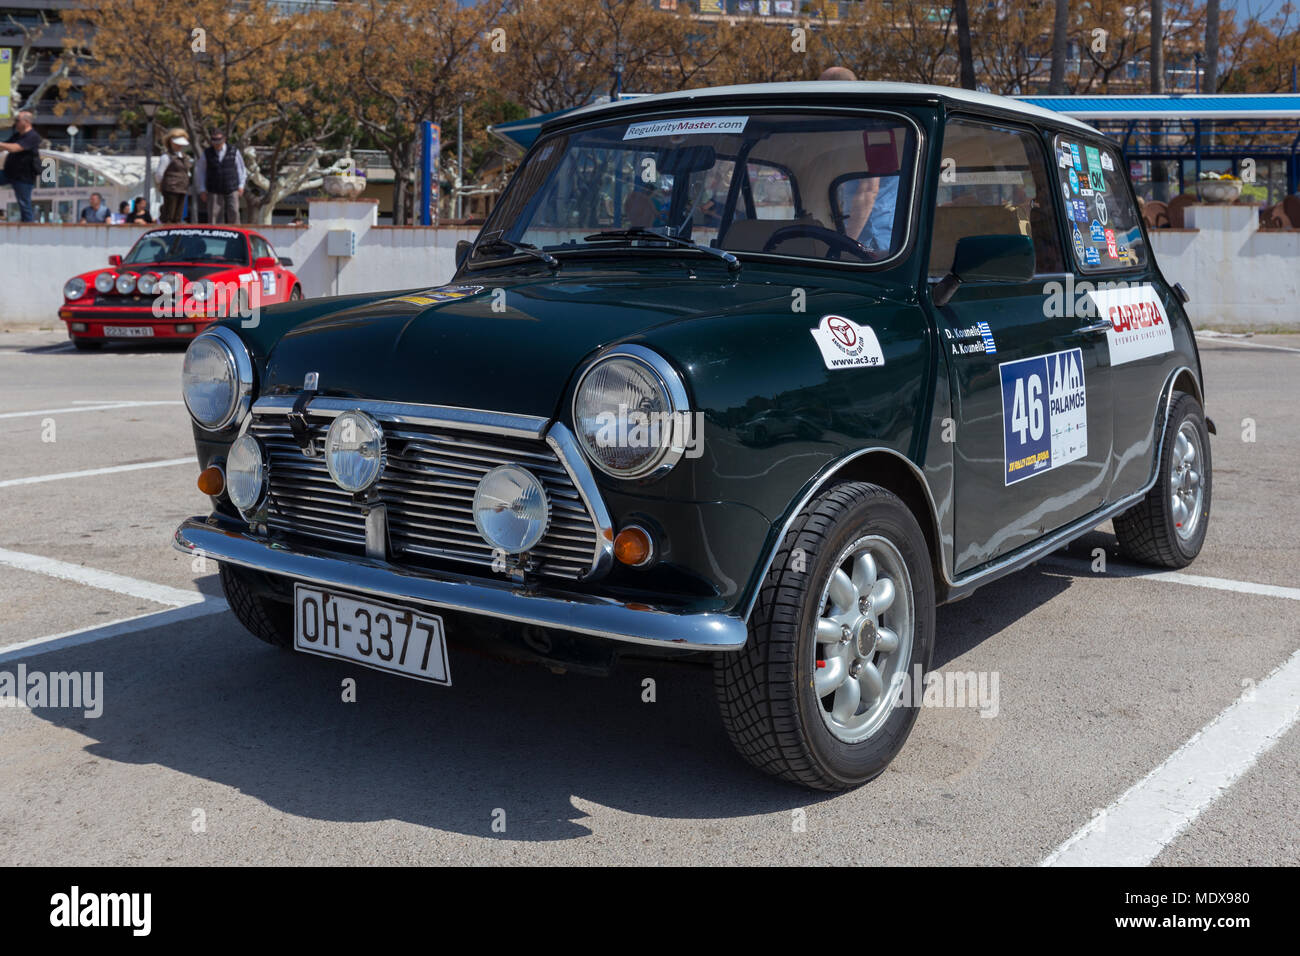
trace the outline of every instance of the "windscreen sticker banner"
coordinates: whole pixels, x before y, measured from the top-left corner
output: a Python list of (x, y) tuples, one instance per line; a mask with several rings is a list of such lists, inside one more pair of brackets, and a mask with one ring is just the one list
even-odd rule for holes
[(819, 349), (826, 368), (831, 369), (861, 368), (881, 366), (885, 363), (883, 352), (872, 327), (859, 325), (850, 319), (836, 315), (827, 315), (822, 317), (819, 325), (810, 331)]
[(390, 301), (397, 301), (420, 305), (431, 305), (439, 302), (455, 300), (469, 297), (482, 292), (484, 287), (476, 286), (447, 286), (427, 290), (416, 295), (397, 297)]
[(1174, 345), (1167, 314), (1160, 298), (1151, 285), (1132, 287), (1104, 288), (1088, 291), (1099, 318), (1109, 322), (1110, 326), (1107, 330), (1110, 364), (1114, 366), (1173, 351)]
[(696, 134), (736, 134), (744, 131), (748, 116), (714, 116), (650, 121), (630, 124), (623, 137), (623, 141), (642, 138)]
[(1082, 349), (1068, 350), (1000, 364), (1004, 433), (1004, 485), (1010, 485), (1084, 457), (1087, 453), (1087, 399)]

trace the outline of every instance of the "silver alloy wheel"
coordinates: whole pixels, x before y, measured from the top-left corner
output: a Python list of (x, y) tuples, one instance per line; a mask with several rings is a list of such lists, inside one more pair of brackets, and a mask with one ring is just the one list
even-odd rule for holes
[(831, 733), (842, 742), (856, 743), (868, 738), (882, 726), (892, 711), (912, 653), (914, 614), (910, 577), (903, 556), (891, 542), (876, 534), (854, 540), (839, 556), (821, 593), (813, 652), (813, 682), (821, 716)]
[(1198, 429), (1192, 421), (1183, 421), (1175, 438), (1170, 469), (1171, 507), (1177, 536), (1184, 541), (1189, 540), (1194, 536), (1199, 526), (1204, 498), (1204, 479), (1201, 471), (1203, 458), (1201, 440)]

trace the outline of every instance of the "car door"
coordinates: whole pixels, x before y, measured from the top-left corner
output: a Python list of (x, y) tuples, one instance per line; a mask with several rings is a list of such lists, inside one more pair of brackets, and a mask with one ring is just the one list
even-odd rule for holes
[(269, 304), (285, 301), (289, 293), (283, 268), (279, 263), (278, 258), (267, 240), (258, 235), (252, 235), (251, 240), (255, 263), (258, 258), (268, 257), (276, 260), (276, 264), (272, 269), (258, 269), (258, 280), (261, 285), (262, 303)]
[(1175, 308), (1147, 249), (1138, 209), (1118, 149), (1099, 138), (1060, 133), (1053, 140), (1062, 195), (1071, 195), (1070, 245), (1076, 283), (1073, 297), (1077, 314), (1090, 325), (1105, 356), (1110, 392), (1115, 395), (1111, 501), (1139, 492), (1150, 476), (1153, 410), (1173, 364), (1174, 340), (1168, 312)]
[(1025, 545), (1097, 508), (1107, 490), (1112, 424), (1112, 401), (1104, 377), (1098, 337), (1083, 330), (1083, 323), (1053, 307), (1053, 293), (1067, 285), (1058, 199), (1041, 134), (1032, 129), (955, 115), (945, 122), (930, 243), (929, 274), (933, 284), (950, 270), (958, 239), (994, 235), (1027, 235), (1034, 241), (1035, 275), (1029, 280), (963, 282), (942, 307), (929, 298), (945, 354), (955, 410), (948, 437), (954, 444), (954, 566), (959, 575)]

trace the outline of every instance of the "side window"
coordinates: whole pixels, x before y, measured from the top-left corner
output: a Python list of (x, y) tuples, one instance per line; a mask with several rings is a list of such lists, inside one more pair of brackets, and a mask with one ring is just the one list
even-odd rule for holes
[(1058, 134), (1054, 142), (1059, 186), (1069, 213), (1068, 231), (1078, 268), (1087, 274), (1125, 269), (1146, 264), (1147, 256), (1137, 208), (1131, 199), (1120, 156), (1114, 148), (1103, 144), (1093, 144), (1067, 134)]
[(1037, 273), (1057, 273), (1065, 271), (1045, 154), (1038, 137), (1028, 131), (957, 118), (946, 122), (929, 258), (929, 275), (941, 278), (952, 266), (957, 241), (966, 236), (1020, 234), (1033, 238)]
[(269, 257), (275, 257), (267, 242), (260, 237), (251, 237), (254, 258)]

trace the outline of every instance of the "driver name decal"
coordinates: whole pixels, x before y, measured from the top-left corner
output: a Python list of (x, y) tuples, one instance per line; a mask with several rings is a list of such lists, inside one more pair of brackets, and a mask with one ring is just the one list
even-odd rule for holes
[(748, 120), (748, 116), (714, 116), (652, 121), (630, 124), (623, 137), (624, 141), (634, 139), (671, 135), (706, 134), (734, 134), (743, 132)]
[(883, 352), (873, 329), (869, 326), (861, 326), (849, 319), (838, 315), (827, 315), (822, 317), (819, 325), (809, 330), (817, 344), (826, 368), (833, 369), (875, 367), (885, 364)]
[(1009, 485), (1084, 457), (1087, 453), (1087, 402), (1082, 350), (1076, 349), (1005, 363), (999, 366), (1003, 410), (1004, 462), (1004, 485)]

